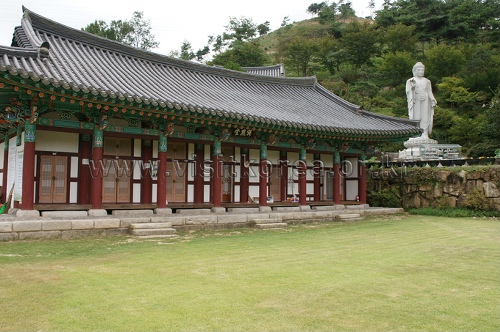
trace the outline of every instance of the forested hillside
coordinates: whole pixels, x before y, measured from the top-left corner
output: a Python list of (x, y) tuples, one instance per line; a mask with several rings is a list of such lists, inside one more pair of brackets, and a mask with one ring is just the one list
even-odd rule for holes
[[(264, 30), (257, 38), (258, 26), (247, 20), (241, 30), (243, 21), (236, 20), (234, 26), (228, 26), (228, 32), (211, 40), (220, 42), (209, 63), (235, 69), (245, 66), (256, 66), (283, 63), (288, 76), (316, 76), (321, 84), (343, 98), (360, 105), (368, 111), (401, 117), (407, 117), (405, 81), (412, 76), (412, 66), (420, 60), (426, 67), (425, 76), (432, 81), (434, 94), (438, 102), (434, 118), (434, 131), (431, 137), (442, 143), (455, 143), (463, 146), (463, 152), (471, 157), (492, 156), (500, 146), (500, 103), (499, 99), (500, 63), (500, 0), (385, 0), (383, 9), (374, 13), (374, 18), (357, 18), (349, 2), (315, 3), (305, 9), (315, 16), (311, 19), (291, 24), (285, 18), (280, 29), (268, 33)], [(379, 148), (395, 151), (404, 148), (401, 144)], [(253, 33), (237, 35), (253, 25)], [(214, 50), (215, 42), (208, 45), (205, 51)]]

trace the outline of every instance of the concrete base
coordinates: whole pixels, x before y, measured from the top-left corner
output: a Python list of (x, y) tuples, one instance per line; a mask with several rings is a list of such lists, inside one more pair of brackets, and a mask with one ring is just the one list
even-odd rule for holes
[(107, 216), (107, 211), (104, 209), (92, 209), (88, 210), (88, 216), (93, 217), (100, 217)]
[(41, 213), (42, 217), (53, 218), (80, 218), (89, 216), (87, 211), (44, 211)]
[[(37, 210), (25, 210), (19, 209), (15, 211), (15, 216), (21, 218), (35, 218), (40, 217), (40, 212)], [(10, 211), (9, 212), (10, 214)]]
[(223, 207), (213, 207), (212, 209), (211, 207), (211, 212), (219, 214), (221, 213), (225, 213), (226, 211), (227, 210)]

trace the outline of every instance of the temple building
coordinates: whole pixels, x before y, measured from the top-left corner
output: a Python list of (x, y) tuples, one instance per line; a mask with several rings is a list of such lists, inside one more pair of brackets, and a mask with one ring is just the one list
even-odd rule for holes
[(201, 207), (218, 208), (234, 205), (272, 206), (281, 205), (321, 205), (366, 202), (366, 174), (363, 160), (377, 143), (401, 141), (421, 134), (418, 122), (371, 113), (337, 96), (318, 84), (316, 77), (294, 78), (285, 76), (283, 66), (263, 67), (239, 72), (178, 59), (135, 48), (68, 27), (23, 8), (21, 25), (15, 28), (11, 46), (0, 46), (0, 144), (4, 152), (0, 157), (0, 178), (4, 202), (12, 194), (13, 206), (22, 210), (38, 210)]

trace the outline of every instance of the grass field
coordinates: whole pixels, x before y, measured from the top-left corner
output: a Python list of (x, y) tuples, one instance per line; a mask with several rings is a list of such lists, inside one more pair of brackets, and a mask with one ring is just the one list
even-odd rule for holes
[(291, 226), (286, 230), (273, 231), (246, 229), (183, 234), (175, 240), (140, 240), (124, 237), (72, 240), (2, 242), (0, 246), (0, 331), (45, 331), (306, 331), (498, 331), (500, 327), (500, 230), (498, 220), (420, 216), (393, 216), (350, 223), (331, 223)]

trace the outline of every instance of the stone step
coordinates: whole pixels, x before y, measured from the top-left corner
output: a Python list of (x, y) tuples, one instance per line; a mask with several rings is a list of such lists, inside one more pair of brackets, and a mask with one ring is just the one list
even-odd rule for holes
[(261, 229), (267, 229), (284, 228), (288, 226), (288, 224), (286, 223), (279, 223), (274, 222), (276, 223), (271, 223), (255, 224), (255, 227)]
[(168, 229), (172, 228), (172, 223), (170, 222), (162, 222), (160, 223), (141, 223), (131, 224), (130, 227), (132, 229)]
[(336, 218), (339, 220), (348, 221), (361, 220), (364, 218), (359, 214), (341, 214), (336, 216)]
[(280, 218), (261, 218), (263, 219), (257, 218), (259, 219), (252, 219), (252, 221), (251, 222), (255, 224), (262, 224), (277, 223), (281, 223), (282, 221), (282, 219)]
[(137, 236), (173, 236), (171, 237), (177, 236), (176, 234), (176, 230), (173, 228), (161, 228), (159, 229), (133, 229), (131, 230), (131, 234)]

